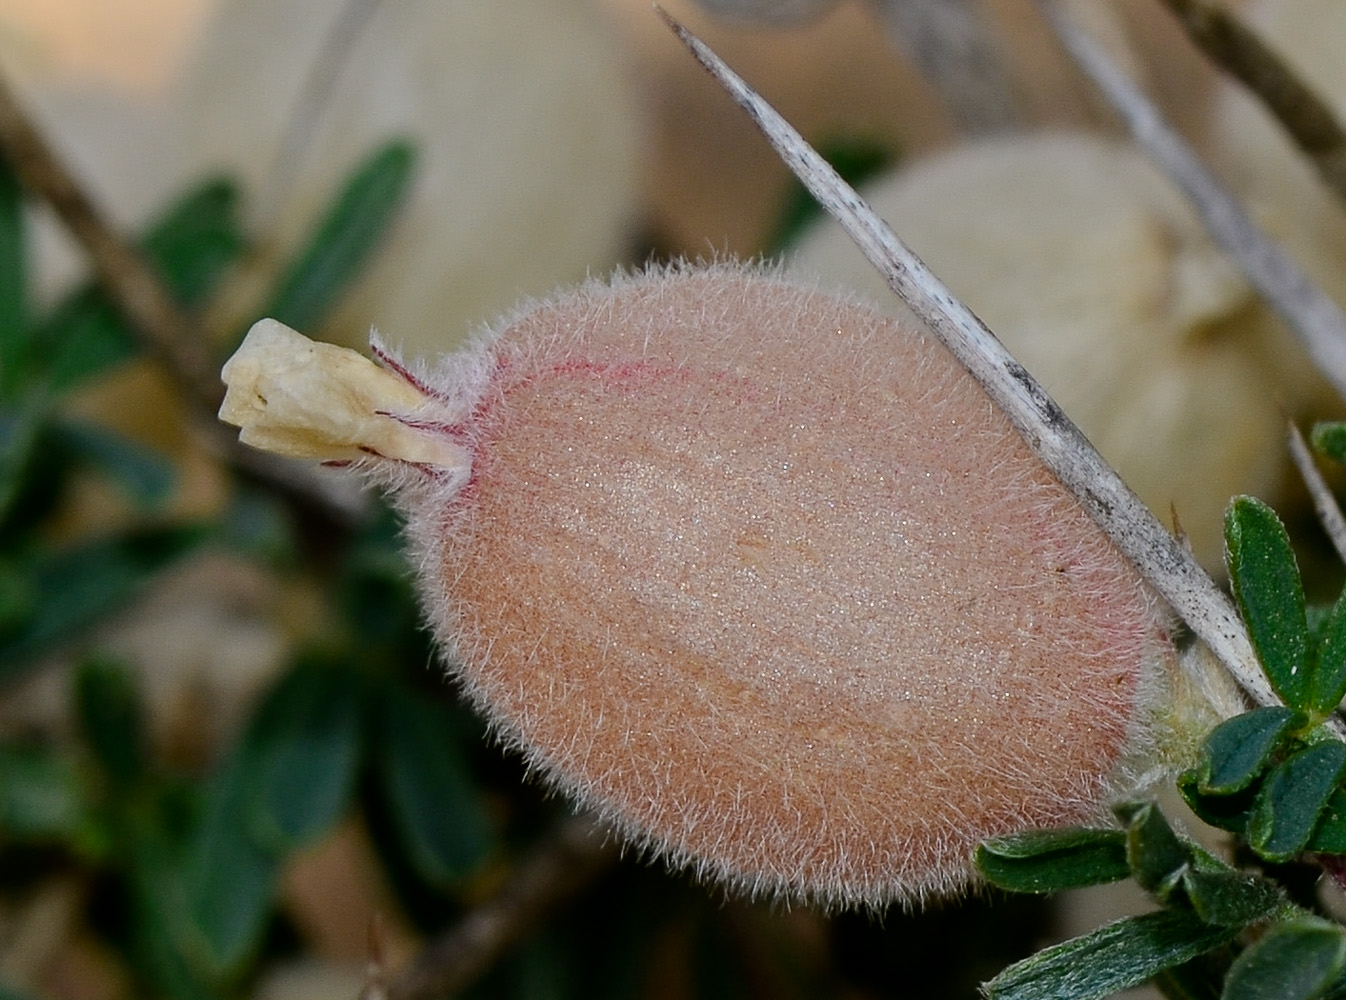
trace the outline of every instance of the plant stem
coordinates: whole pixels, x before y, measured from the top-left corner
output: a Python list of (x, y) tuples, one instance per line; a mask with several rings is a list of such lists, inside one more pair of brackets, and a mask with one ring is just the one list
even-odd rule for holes
[(589, 817), (579, 816), (566, 821), (533, 854), (518, 864), (500, 888), (441, 936), (427, 945), (388, 985), (387, 1000), (438, 1000), (460, 991), (484, 973), (517, 940), (616, 861), (619, 853)]
[(1212, 0), (1163, 0), (1192, 40), (1212, 61), (1244, 84), (1276, 118), (1290, 136), (1311, 161), (1324, 182), (1346, 203), (1346, 130), (1330, 106), (1292, 70), (1288, 63), (1232, 12)]

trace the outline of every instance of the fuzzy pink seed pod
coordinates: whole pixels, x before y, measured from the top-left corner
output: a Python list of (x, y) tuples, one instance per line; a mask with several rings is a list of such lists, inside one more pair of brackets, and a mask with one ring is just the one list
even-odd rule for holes
[(1138, 576), (944, 348), (872, 310), (733, 264), (657, 272), (591, 284), (514, 317), (503, 329), (429, 375), (406, 372), (385, 352), (384, 360), (431, 400), (401, 421), (462, 451), (459, 468), (373, 460), (405, 512), (427, 616), (456, 675), (502, 737), (552, 782), (613, 822), (640, 846), (734, 886), (837, 905), (919, 901), (966, 885), (976, 844), (991, 835), (1095, 819), (1145, 740), (1149, 704), (1172, 653), (1161, 614)]

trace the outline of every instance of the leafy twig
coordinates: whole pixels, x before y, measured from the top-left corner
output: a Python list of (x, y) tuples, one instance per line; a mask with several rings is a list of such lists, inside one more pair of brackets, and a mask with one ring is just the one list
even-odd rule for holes
[(1288, 444), (1291, 455), (1310, 493), (1319, 520), (1342, 561), (1346, 561), (1346, 518), (1316, 464), (1306, 441), (1296, 425), (1291, 421), (1288, 425)]
[(0, 151), (29, 191), (49, 203), (87, 253), (103, 288), (128, 320), (148, 352), (164, 363), (171, 376), (197, 401), (212, 411), (223, 397), (223, 388), (197, 323), (180, 309), (158, 276), (126, 241), (116, 234), (25, 113), (7, 83), (0, 78)]
[(1293, 140), (1310, 159), (1324, 182), (1346, 202), (1346, 130), (1329, 105), (1293, 71), (1287, 62), (1232, 12), (1211, 0), (1163, 0), (1193, 41), (1211, 60), (1243, 83), (1278, 120)]
[(1257, 661), (1247, 633), (1233, 606), (1186, 549), (1158, 521), (1033, 378), (980, 322), (779, 114), (700, 41), (665, 12), (659, 11), (690, 51), (748, 113), (802, 183), (840, 223), (896, 293), (965, 366), (1019, 430), (1031, 448), (1058, 477), (1153, 586), (1226, 665), (1238, 682), (1261, 705), (1278, 703)]
[(529, 857), (520, 862), (497, 892), (472, 910), (462, 921), (431, 943), (394, 978), (387, 992), (388, 1000), (434, 1000), (454, 994), (478, 978), (514, 943), (552, 910), (577, 892), (616, 860), (618, 852), (592, 820), (582, 816), (567, 821)]
[(1338, 305), (1320, 290), (1291, 257), (1257, 227), (1236, 199), (1226, 190), (1140, 90), (1111, 61), (1101, 46), (1084, 31), (1058, 0), (1036, 0), (1067, 50), (1123, 118), (1136, 141), (1185, 193), (1213, 238), (1240, 266), (1248, 280), (1302, 340), (1320, 370), (1346, 399), (1346, 316)]

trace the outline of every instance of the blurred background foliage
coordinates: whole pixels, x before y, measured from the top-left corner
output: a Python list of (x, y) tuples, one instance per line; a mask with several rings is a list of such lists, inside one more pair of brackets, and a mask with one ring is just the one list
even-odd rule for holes
[[(536, 787), (445, 682), (418, 617), (391, 514), (330, 476), (241, 459), (211, 424), (208, 408), (172, 385), (44, 212), (0, 169), (0, 1000), (358, 997), (399, 996), (398, 971), (446, 933), (510, 898), (539, 857), (556, 857), (576, 876), (490, 960), (465, 995), (485, 997), (964, 997), (1011, 960), (1131, 902), (1108, 901), (1082, 914), (1035, 899), (990, 897), (909, 913), (832, 915), (741, 901), (595, 844), (555, 855), (571, 811)], [(222, 360), (253, 320), (268, 314), (311, 334), (359, 345), (370, 327), (431, 358), (522, 297), (620, 265), (687, 254), (774, 254), (800, 238), (812, 209), (747, 123), (676, 46), (642, 0), (544, 0), (397, 5), (231, 0), (122, 4), (111, 24), (99, 4), (0, 2), (0, 65), (73, 170), (195, 319)], [(711, 20), (688, 1), (666, 4), (733, 62), (854, 180), (955, 143), (959, 129), (912, 64), (897, 53), (867, 3), (849, 0), (815, 23), (774, 33)], [(1028, 128), (1111, 130), (1024, 1), (990, 2)], [(1158, 90), (1187, 125), (1200, 120), (1215, 79), (1151, 5), (1119, 3)]]

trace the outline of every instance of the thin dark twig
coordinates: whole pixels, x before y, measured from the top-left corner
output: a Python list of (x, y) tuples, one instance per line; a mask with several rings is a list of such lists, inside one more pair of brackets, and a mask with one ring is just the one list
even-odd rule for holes
[(1346, 130), (1332, 108), (1296, 74), (1286, 61), (1230, 10), (1210, 0), (1162, 0), (1178, 20), (1192, 41), (1216, 64), (1243, 83), (1267, 108), (1314, 165), (1323, 181), (1346, 202)]
[(491, 967), (500, 956), (547, 915), (588, 884), (618, 859), (617, 849), (591, 819), (580, 816), (566, 822), (535, 853), (518, 865), (498, 891), (471, 911), (461, 922), (432, 942), (394, 978), (388, 990), (388, 1000), (441, 1000), (468, 986)]
[(223, 388), (197, 323), (178, 306), (158, 276), (131, 245), (118, 236), (35, 127), (4, 80), (0, 78), (0, 155), (11, 165), (24, 187), (50, 205), (87, 253), (101, 285), (130, 324), (147, 352), (163, 363), (175, 381), (202, 405), (215, 410), (223, 396)]

